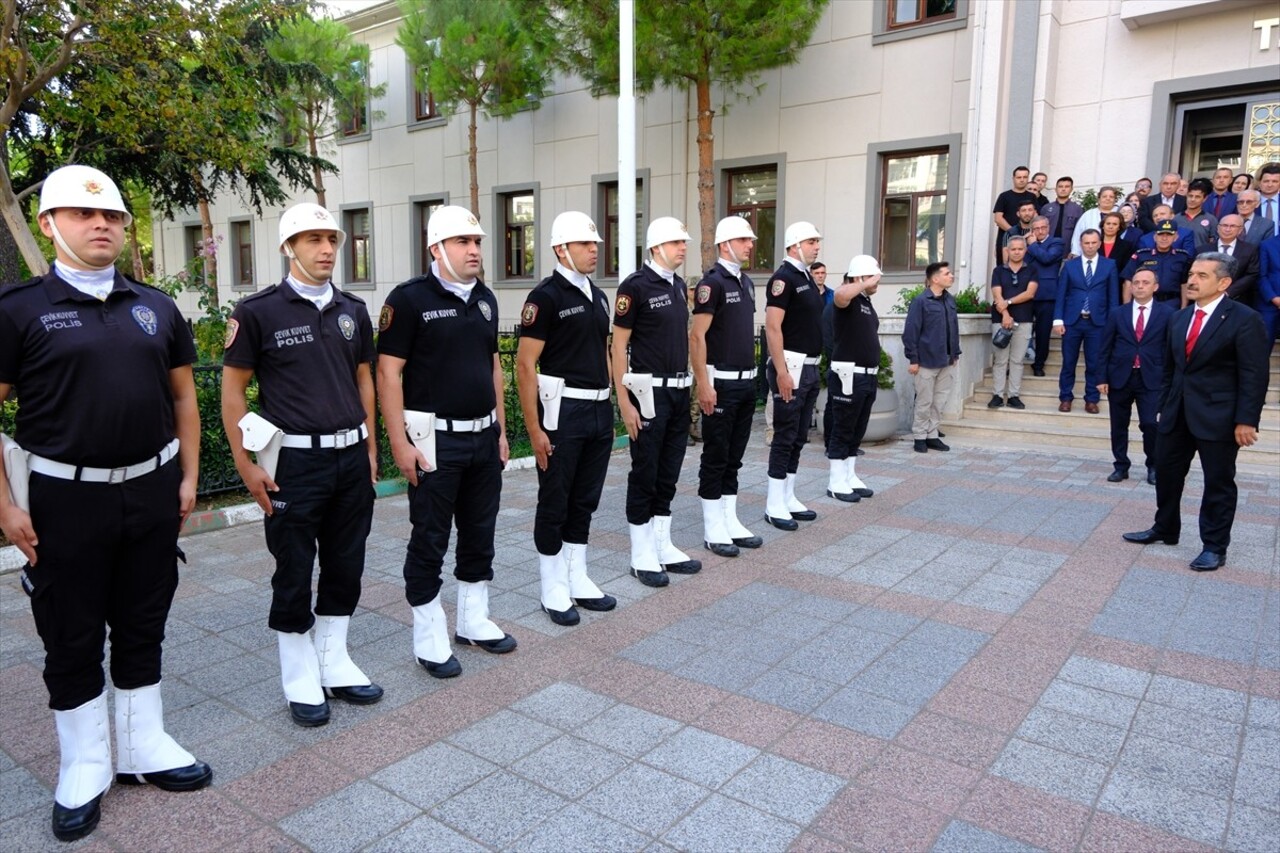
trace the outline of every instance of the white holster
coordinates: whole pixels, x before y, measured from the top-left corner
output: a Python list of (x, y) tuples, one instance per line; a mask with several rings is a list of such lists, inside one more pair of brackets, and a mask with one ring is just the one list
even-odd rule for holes
[(257, 462), (274, 482), (281, 445), (284, 434), (282, 430), (256, 413), (248, 412), (238, 423), (242, 433), (242, 440), (244, 448), (255, 453)]
[(543, 410), (542, 426), (545, 431), (553, 431), (558, 429), (558, 419), (565, 382), (564, 378), (542, 374), (538, 375), (538, 391)]
[(844, 394), (851, 394), (853, 389), (853, 369), (856, 365), (852, 362), (843, 362), (832, 361), (830, 364), (831, 370), (837, 374), (841, 384), (841, 389)]
[(13, 503), (20, 509), (29, 512), (29, 480), (30, 474), (28, 462), (29, 454), (7, 435), (0, 433), (0, 450), (3, 456), (8, 485)]
[(631, 373), (625, 373), (623, 377), (623, 385), (636, 397), (643, 418), (653, 419), (656, 415), (653, 394), (653, 375), (648, 373), (643, 374)]
[(793, 387), (799, 388), (804, 365), (807, 358), (805, 354), (791, 351), (784, 350), (784, 360), (787, 370), (791, 377), (793, 382)]
[(407, 436), (424, 457), (430, 470), (435, 470), (436, 463), (435, 414), (424, 412), (405, 410), (403, 414)]

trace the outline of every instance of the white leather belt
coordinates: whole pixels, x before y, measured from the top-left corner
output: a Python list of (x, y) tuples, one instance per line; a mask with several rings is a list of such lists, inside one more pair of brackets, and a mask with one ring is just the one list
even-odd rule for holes
[(656, 375), (653, 376), (653, 387), (686, 388), (691, 387), (693, 380), (691, 374), (682, 373), (671, 376), (663, 377)]
[(810, 357), (806, 356), (803, 363), (806, 365), (815, 365), (819, 364), (820, 358), (817, 356)]
[(281, 443), (282, 447), (298, 449), (344, 449), (364, 441), (368, 436), (367, 426), (363, 424), (359, 427), (328, 434), (306, 435), (298, 435), (284, 434)]
[(472, 420), (453, 420), (436, 417), (435, 428), (441, 431), (478, 433), (488, 428), (496, 422), (496, 410), (488, 416)]
[(733, 371), (721, 370), (714, 367), (710, 369), (713, 379), (730, 380), (735, 380), (754, 379), (758, 372), (754, 369), (739, 371)]
[(864, 374), (869, 375), (878, 373), (878, 368), (864, 367), (853, 365), (848, 368), (853, 374)]
[(600, 389), (583, 389), (564, 387), (561, 392), (563, 397), (571, 399), (575, 399), (595, 401), (607, 401), (610, 396), (610, 389), (606, 388)]
[(155, 456), (145, 461), (133, 465), (115, 468), (103, 468), (83, 467), (59, 462), (39, 456), (33, 453), (29, 457), (29, 471), (60, 479), (85, 482), (117, 484), (143, 476), (153, 472), (175, 457), (179, 447), (179, 440), (175, 438)]

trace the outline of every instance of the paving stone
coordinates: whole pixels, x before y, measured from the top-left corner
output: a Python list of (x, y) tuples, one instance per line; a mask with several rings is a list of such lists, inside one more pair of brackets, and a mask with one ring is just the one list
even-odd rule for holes
[(649, 751), (653, 746), (682, 728), (683, 724), (675, 720), (624, 704), (619, 704), (601, 714), (574, 732), (580, 737), (597, 745), (634, 759)]
[(668, 672), (673, 672), (686, 661), (704, 652), (701, 646), (662, 635), (653, 635), (644, 639), (620, 652), (621, 657)]
[(1138, 706), (1138, 700), (1099, 690), (1055, 680), (1042, 695), (1039, 703), (1046, 707), (1118, 727), (1128, 728)]
[[(1178, 744), (1198, 750), (1225, 756), (1234, 757), (1239, 749), (1241, 726), (1219, 718), (1148, 702), (1143, 702), (1134, 718), (1132, 732), (1141, 734)], [(1246, 740), (1246, 753), (1249, 752)]]
[(931, 849), (932, 853), (1035, 853), (1041, 849), (990, 831), (985, 830), (961, 820), (952, 820), (947, 825)]
[(1107, 764), (1112, 763), (1119, 754), (1126, 737), (1124, 729), (1043, 707), (1036, 707), (1029, 713), (1017, 732), (1018, 737), (1053, 749)]
[(437, 742), (387, 767), (369, 778), (422, 809), (428, 809), (484, 778), (498, 771), (498, 766), (461, 749), (444, 742)]
[(432, 809), (432, 816), (464, 834), (500, 846), (509, 844), (555, 814), (568, 803), (564, 798), (508, 772), (504, 771), (486, 777)]
[(418, 813), (415, 807), (384, 790), (367, 782), (358, 781), (307, 808), (280, 821), (280, 828), (314, 851), (348, 851), (363, 846), (410, 819)]
[(1117, 769), (1111, 776), (1098, 801), (1098, 808), (1144, 823), (1155, 825), (1168, 831), (1213, 846), (1220, 844), (1226, 829), (1228, 810), (1228, 802), (1200, 793), (1192, 792), (1168, 783)]
[(1280, 812), (1263, 810), (1237, 804), (1232, 809), (1226, 847), (1231, 850), (1246, 853), (1271, 853), (1280, 847)]
[(721, 650), (711, 649), (687, 660), (672, 670), (676, 675), (736, 693), (755, 681), (769, 669), (769, 664), (757, 660), (727, 657)]
[(1020, 739), (1013, 739), (992, 767), (991, 772), (1004, 778), (1088, 805), (1092, 803), (1107, 776), (1108, 766)]
[(920, 710), (916, 707), (907, 706), (879, 696), (851, 688), (844, 688), (829, 698), (813, 712), (813, 716), (843, 727), (877, 737), (889, 739), (897, 735), (915, 715)]
[(718, 788), (758, 754), (759, 750), (689, 726), (682, 730), (643, 756), (643, 762), (709, 788)]
[(512, 704), (511, 709), (563, 729), (571, 730), (616, 704), (615, 700), (570, 684), (556, 683)]
[(414, 820), (405, 827), (389, 835), (366, 848), (367, 853), (418, 853), (425, 851), (444, 853), (482, 853), (489, 848), (463, 836), (431, 817), (424, 815)]
[(710, 793), (707, 789), (643, 764), (633, 764), (582, 798), (579, 803), (595, 812), (653, 836), (661, 835)]
[(1233, 799), (1238, 803), (1242, 803), (1280, 813), (1280, 769), (1249, 760), (1250, 756), (1246, 755), (1239, 765), (1234, 788)]
[(761, 755), (724, 786), (721, 793), (776, 816), (803, 826), (811, 822), (846, 783), (843, 779), (776, 756)]
[(664, 836), (664, 840), (682, 850), (742, 851), (752, 853), (756, 851), (784, 849), (800, 832), (800, 827), (728, 798), (714, 794)]
[(497, 764), (505, 765), (522, 757), (559, 736), (559, 731), (542, 723), (508, 710), (502, 710), (484, 720), (450, 736), (448, 741)]
[(839, 688), (836, 684), (783, 669), (773, 669), (766, 672), (753, 684), (742, 691), (743, 695), (799, 713), (809, 713)]
[(1073, 683), (1135, 698), (1142, 698), (1150, 683), (1151, 675), (1131, 668), (1079, 656), (1073, 656), (1063, 665), (1058, 677)]
[(576, 799), (628, 765), (626, 757), (566, 734), (511, 765), (511, 769), (522, 776), (570, 799)]
[(52, 807), (53, 793), (43, 785), (25, 769), (20, 767), (0, 772), (0, 822), (33, 810), (47, 811)]
[(516, 841), (509, 849), (514, 853), (563, 853), (569, 845), (578, 850), (609, 851), (641, 850), (650, 840), (646, 835), (575, 804), (571, 804)]
[(1244, 721), (1247, 696), (1239, 692), (1157, 674), (1153, 678), (1146, 700), (1155, 703), (1236, 722)]

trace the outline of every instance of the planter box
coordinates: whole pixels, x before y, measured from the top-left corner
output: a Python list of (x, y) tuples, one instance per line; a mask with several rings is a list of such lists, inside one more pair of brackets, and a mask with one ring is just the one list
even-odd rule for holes
[[(958, 364), (957, 380), (944, 408), (944, 415), (951, 417), (960, 417), (965, 400), (972, 396), (976, 387), (983, 381), (984, 373), (992, 362), (991, 323), (989, 314), (960, 314), (959, 321), (962, 354)], [(892, 314), (880, 317), (879, 333), (881, 345), (892, 357), (896, 389), (899, 398), (897, 430), (901, 432), (909, 432), (913, 416), (915, 399), (914, 380), (909, 371), (902, 344), (902, 335), (906, 314)]]

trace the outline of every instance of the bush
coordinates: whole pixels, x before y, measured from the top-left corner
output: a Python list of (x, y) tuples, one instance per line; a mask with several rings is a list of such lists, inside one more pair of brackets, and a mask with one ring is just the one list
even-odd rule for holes
[[(991, 310), (991, 303), (983, 296), (979, 287), (974, 284), (967, 288), (953, 294), (957, 304), (957, 312), (963, 314), (988, 314)], [(916, 296), (923, 292), (925, 285), (923, 284), (903, 289), (899, 294), (899, 298), (890, 313), (899, 314), (907, 313), (909, 306)]]

